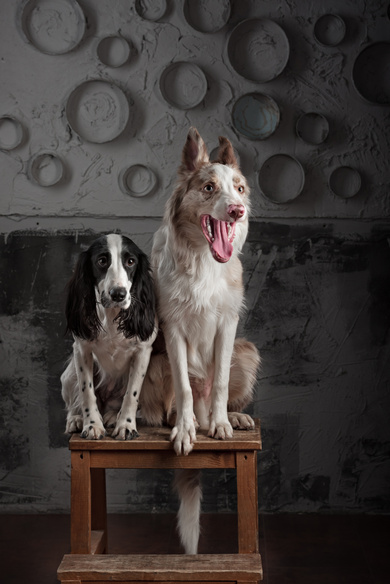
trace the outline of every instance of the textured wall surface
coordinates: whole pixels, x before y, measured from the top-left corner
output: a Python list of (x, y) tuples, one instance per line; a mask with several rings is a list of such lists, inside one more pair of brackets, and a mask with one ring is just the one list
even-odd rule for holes
[[(389, 509), (390, 451), (390, 335), (390, 191), (389, 151), (390, 131), (390, 14), (388, 1), (345, 1), (232, 1), (229, 20), (222, 26), (228, 1), (191, 2), (188, 16), (184, 1), (168, 0), (165, 12), (156, 21), (140, 17), (132, 0), (80, 0), (77, 5), (67, 0), (2, 1), (0, 24), (0, 357), (0, 503), (2, 511), (62, 511), (69, 510), (70, 464), (59, 381), (72, 341), (64, 337), (63, 292), (78, 252), (99, 233), (117, 230), (129, 235), (148, 253), (171, 189), (188, 127), (195, 124), (212, 151), (222, 134), (232, 140), (252, 189), (253, 210), (249, 236), (243, 254), (247, 308), (239, 329), (260, 348), (263, 364), (251, 413), (262, 418), (264, 449), (259, 458), (260, 509), (297, 511), (326, 510), (383, 511)], [(110, 511), (173, 509), (177, 503), (170, 490), (170, 471), (109, 472)], [(281, 116), (275, 131), (265, 139), (251, 139), (236, 127), (232, 116), (241, 97), (254, 93), (273, 98)], [(235, 509), (234, 478), (230, 472), (207, 474), (204, 510)], [(345, 35), (337, 46), (320, 45), (313, 32), (320, 16), (335, 12), (345, 23)], [(321, 114), (330, 127), (326, 140), (312, 145), (297, 135), (296, 122), (309, 111)], [(275, 120), (270, 109), (254, 113), (248, 105), (243, 120), (247, 132), (263, 135)], [(136, 189), (135, 196), (125, 192), (126, 170), (140, 164), (152, 172), (157, 182), (149, 194), (142, 192), (148, 177), (142, 170), (126, 183)], [(339, 176), (336, 195), (329, 186), (333, 171), (345, 166), (357, 172), (362, 185), (354, 196), (355, 174)], [(180, 61), (201, 68), (169, 73), (165, 88), (170, 104), (161, 93), (161, 77), (169, 66)], [(276, 78), (254, 81), (262, 62), (283, 67)], [(276, 154), (288, 155), (292, 170), (280, 158), (274, 173), (267, 159)], [(124, 38), (132, 50), (123, 65), (114, 67), (122, 55)], [(264, 38), (264, 20), (269, 18), (277, 36)], [(116, 43), (106, 54), (99, 41), (113, 35)], [(215, 32), (202, 32), (193, 27), (208, 29), (214, 21), (223, 27)], [(309, 137), (319, 135), (309, 118)], [(182, 110), (199, 94), (200, 104)], [(323, 31), (327, 39), (337, 28)], [(235, 41), (243, 42), (237, 56)], [(305, 179), (299, 186), (295, 172)]]

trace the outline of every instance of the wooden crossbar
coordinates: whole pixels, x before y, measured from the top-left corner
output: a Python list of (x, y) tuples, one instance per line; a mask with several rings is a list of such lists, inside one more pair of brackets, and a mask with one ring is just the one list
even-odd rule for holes
[(58, 569), (58, 576), (62, 582), (100, 582), (104, 581), (115, 582), (133, 582), (137, 581), (148, 582), (256, 582), (262, 578), (262, 568), (260, 554), (201, 554), (193, 556), (185, 555), (94, 555), (65, 555)]

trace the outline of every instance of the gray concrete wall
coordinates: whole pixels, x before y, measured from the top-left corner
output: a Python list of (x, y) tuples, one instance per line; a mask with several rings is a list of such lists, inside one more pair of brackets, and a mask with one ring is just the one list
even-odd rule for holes
[[(132, 0), (79, 0), (85, 17), (76, 28), (68, 10), (57, 17), (67, 2), (51, 0), (54, 10), (44, 18), (30, 3), (2, 0), (0, 21), (0, 509), (5, 512), (67, 511), (69, 508), (70, 460), (63, 432), (65, 416), (58, 382), (72, 342), (64, 337), (63, 291), (78, 252), (99, 233), (116, 230), (130, 235), (148, 253), (166, 201), (173, 187), (180, 154), (189, 125), (195, 125), (212, 151), (220, 134), (231, 138), (252, 188), (253, 216), (243, 258), (248, 311), (240, 323), (240, 331), (259, 346), (264, 361), (250, 413), (262, 418), (264, 449), (259, 459), (260, 509), (274, 511), (385, 511), (389, 509), (390, 431), (389, 4), (380, 0), (345, 2), (232, 2), (229, 21), (216, 33), (198, 32), (185, 20), (184, 2), (168, 0), (165, 14), (157, 22), (140, 18)], [(169, 471), (109, 472), (109, 505), (111, 511), (170, 510), (177, 505), (171, 492)], [(239, 74), (258, 75), (254, 44), (242, 47), (238, 56), (244, 56), (237, 73), (230, 60), (234, 30), (244, 19), (267, 18), (278, 24), (285, 33), (272, 45), (266, 62), (279, 64), (273, 59), (273, 45), (288, 62), (275, 79), (252, 81)], [(199, 65), (207, 80), (207, 89), (200, 104), (185, 111), (166, 102), (159, 88), (160, 76), (170, 63), (181, 61)], [(269, 138), (253, 140), (241, 134), (232, 121), (235, 104), (243, 96), (257, 91), (274, 99), (280, 110), (280, 124)], [(204, 510), (235, 509), (234, 478), (231, 473), (207, 473)], [(116, 137), (115, 123), (120, 125), (125, 106), (116, 107), (112, 86), (94, 86), (99, 89), (84, 107), (70, 107), (69, 95), (87, 80), (111, 82), (130, 105), (122, 133)], [(154, 172), (157, 182), (153, 193), (136, 197), (123, 191), (122, 173), (133, 165), (142, 164)], [(132, 47), (130, 58), (120, 67), (107, 66), (98, 59), (97, 46), (101, 38), (120, 34)], [(312, 34), (319, 16), (334, 12), (344, 19), (346, 34), (338, 46), (321, 46)], [(297, 120), (305, 112), (321, 113), (329, 123), (329, 134), (324, 143), (307, 144), (295, 133)], [(276, 154), (292, 155), (302, 166), (305, 181), (300, 195), (295, 175), (279, 163), (275, 175), (267, 166), (267, 159)], [(360, 173), (361, 186), (358, 193), (350, 197), (354, 182), (342, 179), (337, 195), (328, 187), (332, 172), (346, 165)], [(186, 75), (170, 97), (186, 101), (200, 89)], [(44, 181), (56, 177), (52, 157), (57, 157), (64, 176), (56, 184), (45, 186)], [(266, 187), (270, 185), (272, 199), (279, 195), (288, 202), (276, 203), (267, 198)], [(71, 51), (52, 55), (70, 47), (79, 32), (82, 40)], [(215, 22), (224, 2), (212, 2)], [(36, 167), (36, 155), (48, 153), (43, 165)], [(86, 130), (84, 113), (93, 124)]]

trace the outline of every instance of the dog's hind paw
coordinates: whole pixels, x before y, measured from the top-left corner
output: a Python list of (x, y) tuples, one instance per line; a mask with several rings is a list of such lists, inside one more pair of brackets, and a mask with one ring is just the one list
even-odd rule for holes
[(67, 419), (65, 432), (68, 433), (74, 433), (81, 432), (81, 431), (83, 427), (83, 420), (82, 416), (78, 415), (72, 415), (74, 416), (69, 416)]
[(213, 420), (211, 420), (208, 435), (215, 438), (215, 439), (219, 439), (223, 440), (227, 438), (233, 438), (233, 429), (229, 420), (224, 421), (220, 422)]
[(196, 431), (194, 421), (190, 420), (189, 422), (182, 421), (175, 426), (172, 430), (170, 437), (170, 441), (174, 443), (173, 446), (175, 451), (177, 455), (188, 455), (193, 448), (193, 444), (196, 440)]
[(228, 417), (231, 424), (234, 429), (243, 430), (251, 430), (255, 428), (255, 424), (252, 418), (247, 414), (236, 412), (229, 412)]

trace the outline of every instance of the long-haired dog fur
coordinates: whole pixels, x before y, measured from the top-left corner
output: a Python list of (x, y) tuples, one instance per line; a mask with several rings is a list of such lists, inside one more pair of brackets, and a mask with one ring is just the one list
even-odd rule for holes
[[(141, 395), (142, 417), (150, 424), (158, 425), (167, 420), (172, 424), (171, 440), (177, 454), (189, 454), (196, 439), (196, 427), (208, 429), (209, 435), (218, 439), (233, 437), (233, 429), (251, 429), (254, 424), (252, 418), (240, 411), (250, 402), (260, 360), (256, 347), (244, 339), (235, 339), (237, 326), (244, 299), (241, 264), (239, 254), (247, 236), (249, 208), (249, 187), (238, 166), (232, 145), (228, 139), (221, 137), (217, 160), (210, 162), (204, 142), (196, 130), (191, 128), (187, 137), (178, 174), (178, 183), (167, 204), (163, 222), (154, 238), (151, 260), (156, 287), (158, 319), (164, 336), (166, 351), (153, 355)], [(183, 471), (177, 475), (176, 485), (181, 501), (179, 512), (179, 532), (187, 553), (197, 553), (201, 491), (197, 471)]]
[(73, 352), (67, 367), (61, 377), (63, 398), (67, 409), (66, 432), (70, 433), (80, 431), (83, 438), (100, 439), (107, 433), (118, 439), (131, 439), (137, 436), (136, 415), (139, 398), (157, 331), (155, 312), (155, 297), (149, 262), (145, 254), (128, 237), (110, 234), (99, 238), (85, 251), (80, 254), (74, 272), (67, 289), (66, 314), (67, 328), (74, 336)]

